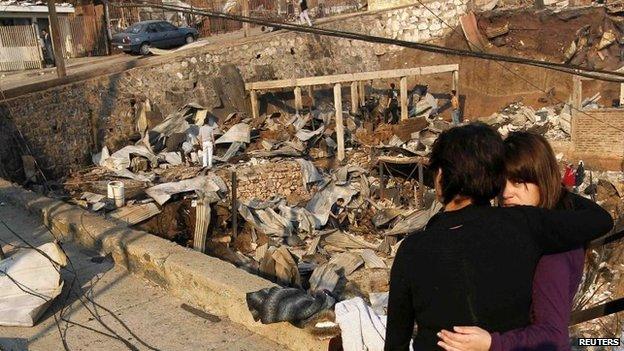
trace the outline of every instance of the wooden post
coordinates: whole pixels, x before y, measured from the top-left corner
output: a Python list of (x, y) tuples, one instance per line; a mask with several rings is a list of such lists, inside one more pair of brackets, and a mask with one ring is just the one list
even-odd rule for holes
[(351, 109), (352, 113), (356, 113), (358, 111), (358, 107), (359, 103), (358, 104), (359, 99), (358, 88), (358, 83), (356, 82), (352, 82), (351, 85)]
[(572, 102), (572, 108), (575, 109), (580, 110), (582, 107), (582, 84), (581, 77), (577, 75), (573, 75), (573, 84), (572, 99), (571, 104)]
[(66, 76), (66, 70), (63, 55), (61, 41), (61, 36), (59, 24), (55, 6), (55, 0), (48, 0), (49, 21), (50, 25), (51, 32), (50, 34), (52, 38), (54, 55), (55, 59), (55, 65), (57, 69), (57, 76), (60, 78)]
[(206, 252), (206, 249), (208, 237), (208, 229), (210, 225), (211, 217), (211, 208), (209, 200), (204, 196), (200, 196), (196, 202), (195, 213), (196, 215), (195, 230), (193, 238), (193, 248), (197, 251), (204, 253)]
[(303, 105), (301, 91), (301, 87), (298, 86), (294, 88), (295, 104), (295, 108), (297, 112), (298, 113), (302, 111), (303, 109)]
[(315, 106), (314, 93), (314, 86), (310, 85), (308, 88), (308, 95), (310, 99), (310, 110), (311, 112), (312, 106)]
[(620, 106), (618, 107), (624, 107), (624, 83), (621, 83), (620, 86), (620, 91), (619, 104)]
[(231, 175), (231, 204), (232, 226), (232, 239), (236, 239), (237, 235), (238, 223), (237, 198), (237, 178), (235, 170)]
[(385, 183), (383, 166), (383, 162), (379, 161), (378, 168), (378, 169), (380, 184), (380, 199), (384, 199), (385, 197)]
[(453, 71), (452, 74), (452, 90), (455, 90), (457, 93), (458, 98), (459, 96), (459, 91), (458, 87), (459, 79), (459, 71)]
[(255, 90), (251, 90), (250, 92), (250, 96), (252, 113), (252, 117), (255, 119), (259, 118), (259, 109), (257, 93)]
[(419, 184), (418, 193), (418, 197), (419, 201), (418, 206), (421, 208), (425, 207), (424, 206), (424, 198), (423, 200), (424, 194), (424, 177), (423, 166), (422, 162), (418, 162), (418, 180)]
[[(251, 0), (243, 0), (242, 3), (242, 16), (247, 17), (251, 16), (250, 15), (250, 11), (249, 2)], [(247, 22), (243, 22), (243, 25), (244, 37), (248, 37), (249, 36), (250, 24)]]
[(104, 11), (106, 30), (106, 35), (107, 39), (106, 48), (107, 52), (105, 53), (109, 56), (112, 51), (112, 36), (110, 20), (109, 3), (108, 1), (104, 1)]
[(341, 87), (341, 83), (334, 84), (334, 100), (336, 116), (336, 129), (338, 149), (338, 160), (341, 161), (345, 158), (344, 141), (344, 132), (342, 104)]
[(401, 120), (407, 120), (408, 118), (408, 101), (407, 94), (408, 96), (407, 85), (407, 77), (401, 77), (400, 82), (400, 100), (401, 116)]
[(365, 82), (363, 81), (359, 81), (358, 84), (358, 89), (360, 104), (362, 107), (366, 105), (365, 85)]

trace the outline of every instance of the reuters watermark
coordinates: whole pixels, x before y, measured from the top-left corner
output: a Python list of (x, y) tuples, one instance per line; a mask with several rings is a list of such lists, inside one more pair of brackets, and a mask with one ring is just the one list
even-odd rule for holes
[(587, 347), (591, 346), (595, 347), (596, 346), (600, 347), (601, 346), (620, 346), (622, 341), (618, 338), (577, 338), (573, 344), (580, 347), (587, 346)]

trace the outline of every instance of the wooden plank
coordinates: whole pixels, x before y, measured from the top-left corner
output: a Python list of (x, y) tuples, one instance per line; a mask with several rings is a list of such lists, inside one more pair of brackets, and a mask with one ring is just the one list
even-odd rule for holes
[(365, 86), (365, 82), (363, 81), (359, 81), (358, 84), (359, 102), (361, 107), (365, 106), (366, 104)]
[(337, 137), (338, 151), (337, 155), (340, 162), (345, 158), (344, 141), (344, 132), (343, 117), (342, 104), (341, 83), (334, 84), (334, 100), (336, 116), (336, 131)]
[(400, 82), (400, 100), (401, 116), (401, 120), (407, 120), (408, 118), (408, 100), (407, 95), (408, 97), (407, 86), (407, 77), (401, 77)]
[(358, 82), (352, 82), (351, 85), (351, 112), (355, 114), (358, 110), (359, 105), (358, 102), (359, 98), (358, 89)]
[(624, 83), (621, 83), (620, 86), (620, 90), (619, 101), (620, 107), (624, 107)]
[(251, 107), (252, 113), (252, 117), (255, 119), (259, 118), (259, 107), (258, 102), (257, 93), (255, 90), (251, 90), (250, 93)]
[(457, 96), (459, 96), (459, 91), (458, 87), (459, 79), (459, 71), (453, 71), (452, 76), (452, 90), (454, 90), (457, 92)]
[(279, 80), (245, 83), (246, 90), (266, 90), (284, 88), (299, 86), (322, 85), (331, 85), (331, 84), (378, 79), (384, 79), (399, 78), (405, 76), (413, 76), (451, 72), (459, 70), (459, 64), (452, 64), (448, 65), (428, 66), (414, 68), (367, 72), (333, 75)]
[(296, 86), (294, 90), (295, 102), (295, 108), (297, 112), (302, 111), (303, 109), (303, 105), (301, 91), (301, 87)]

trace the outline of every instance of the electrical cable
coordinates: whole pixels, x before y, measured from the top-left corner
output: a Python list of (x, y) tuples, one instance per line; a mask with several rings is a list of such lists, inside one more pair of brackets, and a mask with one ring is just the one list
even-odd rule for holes
[(458, 49), (454, 49), (432, 44), (419, 43), (345, 31), (334, 30), (317, 27), (312, 27), (290, 23), (271, 21), (253, 17), (227, 14), (199, 8), (174, 5), (165, 5), (142, 2), (130, 2), (128, 3), (110, 4), (116, 7), (148, 7), (193, 14), (261, 25), (298, 32), (303, 32), (356, 40), (400, 46), (424, 51), (459, 56), (466, 56), (489, 60), (495, 60), (540, 67), (595, 79), (623, 83), (624, 79), (624, 73), (604, 70), (592, 69), (580, 66), (529, 59), (517, 57)]
[[(65, 267), (59, 268), (57, 266), (62, 267), (44, 252), (35, 247), (12, 229), (7, 224), (4, 220), (0, 219), (0, 221), (10, 232), (27, 245), (26, 248), (33, 249), (45, 257), (50, 261), (57, 272), (61, 273), (61, 269), (69, 272), (73, 277), (66, 295), (61, 304), (61, 308), (59, 312), (59, 319), (54, 315), (55, 321), (65, 350), (69, 351), (65, 336), (61, 330), (59, 320), (96, 332), (122, 342), (129, 349), (134, 351), (139, 349), (124, 338), (119, 335), (105, 323), (86, 304), (83, 300), (81, 294), (75, 295), (83, 306), (95, 320), (112, 334), (105, 333), (69, 320), (63, 316), (67, 302), (73, 291), (73, 287), (77, 279), (78, 275), (73, 263), (60, 243), (57, 237), (47, 225), (43, 224), (49, 232), (55, 239), (63, 253), (67, 258), (70, 268)], [(115, 319), (134, 337), (142, 344), (151, 350), (158, 351), (158, 349), (152, 347), (144, 342), (133, 333), (126, 324), (122, 321), (111, 311), (87, 297), (83, 296), (93, 304), (107, 311)], [(21, 284), (5, 272), (0, 270), (0, 273), (4, 274), (24, 292), (43, 299), (47, 302), (50, 300), (35, 292), (30, 292), (22, 288)]]
[[(536, 89), (548, 95), (548, 92), (519, 74), (515, 72), (511, 69), (502, 63), (498, 61), (492, 61), (494, 62), (518, 78), (531, 86)], [(420, 0), (416, 0), (416, 1), (445, 25), (454, 32), (458, 33), (457, 27), (453, 27), (442, 18), (437, 15), (436, 13)], [(619, 131), (624, 132), (624, 129), (610, 124), (591, 115), (580, 109), (575, 107), (570, 104), (570, 108), (593, 119)], [(484, 49), (477, 44), (479, 43), (473, 43), (467, 38), (465, 39), (472, 45), (484, 51)], [(567, 103), (553, 96), (552, 98), (559, 103), (565, 104)]]
[[(281, 22), (275, 22), (246, 16), (232, 15), (196, 8), (189, 9), (188, 7), (173, 5), (162, 5), (143, 2), (139, 3), (132, 3), (110, 4), (119, 7), (150, 7), (220, 18), (263, 25), (287, 30), (345, 38), (395, 45), (432, 52), (458, 56), (466, 56), (490, 60), (495, 62), (511, 73), (536, 89), (547, 94), (548, 92), (502, 64), (501, 61), (538, 67), (604, 81), (624, 83), (623, 79), (608, 78), (602, 75), (624, 77), (624, 73), (611, 71), (590, 69), (579, 66), (547, 62), (502, 55), (481, 53), (470, 51), (449, 48), (442, 46), (418, 43), (349, 32), (333, 30)], [(624, 132), (624, 129), (597, 118), (571, 105), (570, 108), (603, 124), (618, 131)], [(451, 26), (420, 1), (417, 1), (455, 32), (457, 29)], [(557, 102), (566, 104), (565, 102), (553, 97)], [(590, 73), (597, 73), (601, 75), (594, 75)], [(475, 47), (479, 46), (471, 42)]]

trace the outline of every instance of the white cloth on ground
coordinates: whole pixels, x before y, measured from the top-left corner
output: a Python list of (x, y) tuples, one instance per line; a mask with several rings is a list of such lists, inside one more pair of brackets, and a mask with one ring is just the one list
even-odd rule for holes
[(378, 315), (367, 305), (363, 299), (359, 297), (354, 298), (337, 303), (335, 307), (336, 321), (339, 325), (341, 329), (342, 342), (344, 351), (381, 351), (384, 349), (386, 326), (386, 316)]

